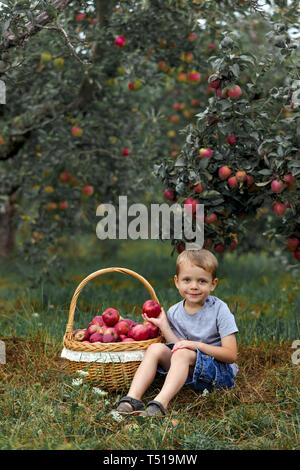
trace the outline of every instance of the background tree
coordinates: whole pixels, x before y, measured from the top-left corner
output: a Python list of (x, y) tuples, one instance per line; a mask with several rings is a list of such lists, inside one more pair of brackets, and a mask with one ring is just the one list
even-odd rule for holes
[[(260, 11), (257, 3), (231, 0), (217, 2), (144, 0), (115, 2), (100, 0), (79, 2), (63, 0), (35, 2), (25, 0), (17, 3), (9, 1), (1, 9), (1, 27), (2, 33), (0, 69), (7, 88), (7, 103), (2, 106), (0, 124), (0, 181), (2, 206), (1, 255), (7, 254), (13, 247), (14, 229), (21, 235), (15, 254), (31, 262), (35, 269), (34, 277), (48, 275), (62, 267), (60, 254), (68, 242), (83, 232), (95, 232), (97, 207), (102, 201), (117, 204), (119, 195), (128, 195), (129, 203), (138, 200), (159, 201), (158, 190), (163, 198), (163, 185), (174, 190), (178, 201), (182, 203), (191, 196), (205, 203), (207, 217), (213, 212), (219, 217), (215, 223), (205, 223), (206, 245), (234, 246), (247, 236), (245, 215), (251, 219), (266, 201), (290, 205), (283, 216), (274, 216), (279, 226), (267, 235), (299, 238), (299, 205), (297, 188), (299, 137), (299, 107), (291, 105), (292, 85), (298, 77), (299, 54), (296, 43), (290, 36), (291, 27), (297, 28), (299, 12), (297, 2), (268, 1), (270, 12)], [(228, 182), (218, 176), (219, 167), (229, 164), (233, 173), (243, 170), (254, 178), (253, 183), (240, 182), (236, 188), (229, 189)], [(238, 83), (243, 93), (239, 98), (220, 98), (207, 79), (213, 74), (218, 76), (221, 91)], [(286, 188), (275, 194), (270, 187), (272, 179), (282, 179)], [(201, 147), (212, 148), (213, 157), (198, 158)], [(200, 182), (206, 191), (199, 193), (193, 190)], [(233, 133), (238, 139), (230, 145), (226, 140)], [(286, 174), (291, 174), (293, 180), (288, 183), (283, 180)]]

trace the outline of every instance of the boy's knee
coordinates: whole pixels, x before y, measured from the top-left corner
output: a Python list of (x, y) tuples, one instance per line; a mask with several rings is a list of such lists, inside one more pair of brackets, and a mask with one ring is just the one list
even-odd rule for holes
[(172, 359), (170, 359), (174, 361), (179, 360), (181, 360), (186, 362), (190, 365), (194, 365), (196, 360), (197, 355), (196, 351), (186, 348), (176, 350), (172, 355)]
[(150, 345), (147, 350), (147, 354), (152, 355), (159, 357), (163, 354), (164, 354), (168, 351), (170, 351), (170, 349), (165, 344), (161, 343), (154, 343)]

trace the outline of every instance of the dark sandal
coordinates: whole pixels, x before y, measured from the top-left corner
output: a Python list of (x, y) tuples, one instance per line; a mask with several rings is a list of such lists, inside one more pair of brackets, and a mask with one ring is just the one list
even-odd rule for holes
[(139, 416), (150, 417), (161, 417), (161, 418), (166, 416), (167, 412), (163, 405), (159, 402), (155, 400), (151, 400), (146, 406), (146, 410), (142, 411), (139, 415)]
[(144, 409), (144, 405), (142, 401), (140, 400), (135, 399), (129, 396), (124, 396), (119, 402), (117, 407), (115, 411), (116, 411), (121, 414), (135, 414), (140, 411)]

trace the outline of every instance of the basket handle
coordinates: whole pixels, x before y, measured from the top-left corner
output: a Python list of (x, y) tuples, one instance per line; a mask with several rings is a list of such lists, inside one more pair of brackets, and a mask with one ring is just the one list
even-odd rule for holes
[(73, 334), (74, 316), (75, 310), (78, 296), (81, 291), (88, 282), (94, 278), (100, 275), (112, 272), (117, 272), (130, 275), (134, 277), (140, 281), (147, 289), (152, 299), (159, 302), (154, 290), (150, 283), (143, 277), (134, 271), (126, 268), (114, 267), (106, 268), (96, 271), (92, 273), (81, 281), (81, 282), (76, 289), (74, 293), (70, 304), (68, 321), (66, 329), (66, 334)]

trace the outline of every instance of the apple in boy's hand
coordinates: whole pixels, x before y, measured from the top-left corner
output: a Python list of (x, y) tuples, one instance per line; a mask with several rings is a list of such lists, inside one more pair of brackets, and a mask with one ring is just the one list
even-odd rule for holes
[(161, 312), (161, 307), (159, 303), (157, 301), (153, 300), (149, 300), (145, 302), (143, 306), (143, 311), (148, 317), (149, 318), (155, 318), (159, 316)]
[(118, 311), (116, 309), (112, 308), (109, 308), (105, 310), (102, 315), (102, 318), (104, 322), (107, 326), (113, 326), (119, 321), (120, 315)]

